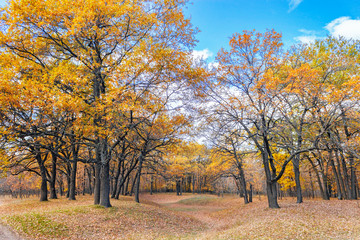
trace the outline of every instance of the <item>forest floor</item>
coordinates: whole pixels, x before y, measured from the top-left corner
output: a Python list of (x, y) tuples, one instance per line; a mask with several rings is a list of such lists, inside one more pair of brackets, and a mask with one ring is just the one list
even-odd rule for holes
[(78, 196), (78, 201), (70, 201), (63, 198), (40, 203), (37, 199), (32, 198), (23, 200), (6, 198), (1, 200), (0, 211), (0, 217), (3, 224), (8, 226), (25, 239), (360, 239), (360, 201), (334, 200), (326, 201), (318, 199), (314, 200), (306, 200), (301, 204), (296, 204), (293, 198), (284, 199), (279, 201), (281, 209), (269, 209), (265, 197), (255, 198), (253, 203), (245, 205), (239, 197), (227, 195), (223, 198), (212, 195), (184, 194), (178, 197), (173, 193), (162, 193), (153, 195), (145, 194), (141, 195), (141, 204), (134, 203), (133, 197), (123, 197), (119, 200), (112, 200), (113, 207), (107, 209), (94, 205), (91, 196)]

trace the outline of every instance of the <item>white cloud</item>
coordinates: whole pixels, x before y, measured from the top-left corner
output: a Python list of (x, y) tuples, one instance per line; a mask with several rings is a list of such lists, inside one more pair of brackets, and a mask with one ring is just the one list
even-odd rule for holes
[(289, 4), (289, 8), (288, 12), (290, 12), (297, 8), (298, 6), (303, 0), (290, 0)]
[(320, 39), (317, 36), (313, 35), (308, 35), (310, 36), (301, 36), (295, 37), (295, 40), (302, 42), (300, 43), (309, 44), (313, 43), (317, 40), (315, 39)]
[(337, 37), (342, 36), (346, 38), (357, 40), (360, 40), (360, 19), (354, 20), (349, 17), (342, 17), (335, 19), (325, 26), (325, 29), (329, 31), (331, 35)]
[(204, 49), (199, 51), (198, 50), (194, 50), (192, 53), (194, 59), (199, 60), (204, 60), (208, 59), (208, 58), (213, 56), (213, 53), (208, 49)]
[(298, 31), (307, 35), (313, 35), (317, 34), (317, 32), (313, 30), (303, 29), (299, 29)]

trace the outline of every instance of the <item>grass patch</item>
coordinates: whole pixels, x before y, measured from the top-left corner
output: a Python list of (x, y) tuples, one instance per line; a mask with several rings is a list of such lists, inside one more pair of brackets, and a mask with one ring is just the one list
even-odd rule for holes
[(56, 222), (46, 216), (47, 215), (36, 213), (25, 213), (27, 214), (15, 215), (6, 217), (5, 220), (7, 223), (15, 229), (26, 234), (35, 235), (39, 234), (44, 236), (53, 237), (68, 236), (68, 228), (64, 224)]
[(183, 199), (177, 202), (177, 204), (190, 205), (207, 205), (212, 203), (218, 201), (218, 198), (214, 197), (206, 196), (206, 195), (204, 196), (198, 196), (186, 199)]

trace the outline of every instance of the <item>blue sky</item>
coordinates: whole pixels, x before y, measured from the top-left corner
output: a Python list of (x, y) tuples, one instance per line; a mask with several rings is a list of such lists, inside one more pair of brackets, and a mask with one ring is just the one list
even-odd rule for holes
[(344, 0), (340, 1), (334, 0), (192, 0), (192, 4), (189, 4), (185, 14), (191, 17), (193, 25), (198, 27), (201, 31), (197, 36), (199, 42), (196, 48), (199, 54), (215, 56), (219, 49), (228, 45), (229, 38), (236, 32), (240, 33), (244, 30), (266, 31), (266, 29), (273, 29), (278, 32), (282, 33), (285, 46), (286, 48), (298, 42), (310, 42), (328, 35), (343, 35), (346, 37), (360, 39), (360, 2), (353, 0)]
[[(190, 0), (190, 3), (185, 11), (187, 17), (191, 17), (193, 25), (199, 28), (201, 32), (197, 35), (198, 43), (196, 49), (198, 54), (202, 55), (211, 59), (215, 56), (219, 49), (228, 45), (229, 38), (236, 32), (240, 33), (244, 30), (249, 30), (264, 31), (267, 29), (273, 29), (278, 32), (282, 33), (285, 46), (288, 47), (300, 41), (307, 42), (329, 35), (343, 35), (346, 37), (360, 39), (360, 3), (356, 0), (246, 0)], [(4, 4), (6, 0), (0, 0), (0, 5)]]

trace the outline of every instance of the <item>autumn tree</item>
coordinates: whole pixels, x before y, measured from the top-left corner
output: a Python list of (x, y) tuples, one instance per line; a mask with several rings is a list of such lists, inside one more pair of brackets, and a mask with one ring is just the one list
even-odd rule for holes
[(281, 35), (272, 30), (264, 33), (257, 33), (244, 31), (244, 34), (234, 34), (230, 41), (230, 50), (221, 49), (218, 54), (217, 59), (220, 65), (217, 72), (218, 86), (210, 93), (212, 97), (219, 105), (219, 111), (223, 112), (231, 119), (239, 124), (251, 142), (253, 147), (259, 151), (262, 157), (266, 179), (269, 207), (274, 208), (278, 208), (277, 197), (277, 182), (282, 176), (288, 163), (298, 154), (308, 150), (302, 149), (293, 151), (288, 158), (283, 164), (279, 172), (277, 171), (272, 150), (276, 143), (274, 140), (275, 129), (278, 128), (279, 108), (276, 101), (276, 97), (267, 88), (267, 84), (271, 84), (268, 73), (277, 70), (282, 61), (281, 42)]
[[(93, 144), (95, 151), (96, 172), (95, 204), (99, 203), (106, 207), (110, 207), (109, 194), (109, 166), (113, 149), (121, 142), (115, 136), (110, 134), (112, 113), (115, 107), (124, 111), (130, 111), (132, 91), (127, 91), (138, 86), (143, 89), (158, 84), (165, 79), (176, 79), (177, 72), (185, 70), (182, 63), (186, 62), (194, 42), (193, 36), (194, 32), (190, 23), (183, 15), (182, 8), (186, 2), (182, 0), (176, 1), (77, 1), (10, 1), (9, 5), (5, 7), (1, 17), (1, 28), (0, 43), (4, 52), (17, 57), (39, 69), (37, 77), (41, 79), (47, 79), (44, 91), (48, 92), (53, 88), (60, 89), (60, 96), (69, 95), (74, 98), (70, 103), (78, 103), (82, 111), (81, 115), (82, 123), (87, 131), (81, 137)], [(190, 71), (187, 79), (191, 78), (196, 75)], [(66, 100), (62, 98), (54, 98), (59, 101)], [(69, 78), (75, 81), (69, 82)]]

